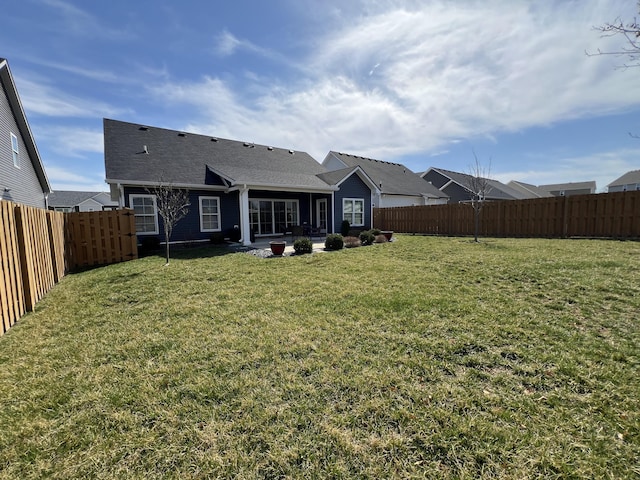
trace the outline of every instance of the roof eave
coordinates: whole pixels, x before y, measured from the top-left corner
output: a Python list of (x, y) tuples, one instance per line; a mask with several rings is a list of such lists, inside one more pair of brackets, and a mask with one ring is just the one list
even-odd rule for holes
[(196, 189), (203, 190), (229, 191), (228, 187), (220, 185), (192, 184), (184, 183), (170, 183), (155, 181), (138, 181), (134, 180), (112, 179), (108, 178), (104, 181), (110, 185), (117, 185), (133, 187), (137, 186), (144, 187), (157, 187), (161, 185), (172, 186), (170, 187), (194, 190)]
[(245, 182), (239, 181), (234, 183), (234, 187), (239, 188), (243, 188), (267, 190), (279, 191), (294, 192), (317, 193), (330, 193), (339, 189), (328, 184), (326, 188), (322, 187), (318, 187), (295, 185), (281, 185), (268, 183), (252, 182)]

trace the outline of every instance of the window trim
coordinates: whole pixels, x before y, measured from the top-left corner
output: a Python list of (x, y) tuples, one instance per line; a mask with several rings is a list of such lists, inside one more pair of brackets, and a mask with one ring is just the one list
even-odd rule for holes
[[(222, 231), (221, 206), (221, 202), (220, 197), (216, 196), (199, 196), (199, 211), (200, 227), (200, 231), (204, 233), (207, 232), (218, 232)], [(217, 216), (218, 229), (208, 229), (204, 228), (203, 204), (202, 206), (203, 200), (217, 200), (217, 214), (206, 214), (212, 216)]]
[(129, 206), (134, 212), (134, 217), (143, 216), (147, 217), (152, 215), (148, 214), (143, 215), (135, 214), (134, 203), (133, 204), (134, 199), (139, 198), (151, 198), (153, 202), (154, 211), (153, 215), (154, 219), (154, 224), (155, 230), (152, 232), (140, 232), (136, 230), (137, 235), (159, 235), (158, 218), (158, 212), (157, 205), (156, 196), (151, 194), (129, 194)]
[(10, 132), (11, 145), (12, 155), (14, 167), (18, 168), (22, 168), (20, 167), (19, 146), (18, 137), (12, 132)]
[[(348, 220), (351, 226), (359, 227), (364, 226), (366, 222), (365, 199), (363, 198), (343, 198), (342, 207), (342, 216), (343, 220)], [(362, 223), (352, 223), (355, 219), (356, 212), (355, 208), (356, 202), (362, 202)], [(345, 206), (347, 202), (350, 202), (352, 205), (351, 219), (345, 217)]]

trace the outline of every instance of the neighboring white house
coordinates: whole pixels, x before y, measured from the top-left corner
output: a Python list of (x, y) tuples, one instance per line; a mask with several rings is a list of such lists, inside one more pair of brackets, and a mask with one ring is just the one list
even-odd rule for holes
[(358, 166), (374, 181), (378, 191), (374, 193), (373, 206), (382, 208), (390, 207), (424, 205), (447, 204), (448, 196), (402, 164), (383, 161), (349, 154), (330, 151), (323, 161), (323, 166), (331, 171)]
[(584, 182), (574, 182), (555, 184), (538, 185), (538, 188), (549, 193), (554, 196), (566, 196), (579, 195), (592, 194), (596, 193), (596, 181), (586, 181)]
[(118, 208), (118, 203), (111, 200), (110, 194), (106, 192), (59, 191), (56, 191), (49, 194), (47, 202), (47, 209), (52, 210), (66, 212), (83, 212), (109, 210)]
[(610, 183), (607, 187), (609, 193), (615, 192), (640, 190), (640, 170), (634, 170), (626, 173), (617, 179)]

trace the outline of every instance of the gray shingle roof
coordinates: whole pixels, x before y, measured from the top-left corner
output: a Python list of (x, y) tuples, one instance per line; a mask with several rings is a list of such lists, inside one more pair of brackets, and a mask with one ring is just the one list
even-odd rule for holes
[(512, 188), (519, 191), (530, 198), (547, 198), (553, 196), (549, 192), (542, 189), (534, 185), (523, 182), (512, 180), (507, 185)]
[(634, 184), (640, 184), (640, 170), (633, 170), (626, 173), (612, 182), (608, 184), (608, 187), (615, 186), (620, 186)]
[(100, 198), (100, 194), (103, 193), (106, 198), (109, 198), (109, 193), (105, 192), (64, 191), (54, 191), (48, 195), (48, 205), (55, 207), (71, 207), (79, 205), (83, 202), (91, 199), (103, 205), (117, 205), (117, 202), (103, 202)]
[(151, 183), (163, 182), (186, 186), (212, 185), (206, 171), (210, 170), (225, 177), (232, 185), (246, 185), (307, 190), (331, 191), (331, 187), (317, 176), (326, 172), (325, 168), (305, 152), (296, 151), (196, 134), (188, 133), (113, 120), (104, 119), (105, 165), (107, 182), (112, 183), (117, 181)]
[[(507, 199), (522, 199), (527, 197), (523, 193), (496, 180), (491, 179), (487, 179), (490, 187), (489, 191), (487, 193), (486, 198), (494, 200)], [(467, 174), (448, 170), (440, 168), (432, 168), (431, 169), (436, 171), (449, 178), (458, 184), (466, 188), (469, 183), (469, 179), (473, 176)]]
[(587, 181), (585, 182), (571, 182), (567, 183), (551, 184), (539, 185), (538, 188), (542, 189), (549, 192), (558, 191), (565, 190), (563, 191), (576, 190), (588, 190), (595, 191), (596, 187), (596, 181)]
[(447, 198), (447, 195), (423, 179), (418, 175), (402, 164), (389, 162), (343, 153), (331, 151), (330, 154), (336, 157), (349, 167), (359, 166), (375, 183), (380, 189), (383, 194), (425, 196), (433, 198)]
[(357, 166), (352, 167), (348, 167), (341, 169), (337, 170), (329, 171), (325, 173), (319, 174), (319, 177), (326, 182), (331, 185), (335, 185), (340, 182), (354, 172), (357, 168)]

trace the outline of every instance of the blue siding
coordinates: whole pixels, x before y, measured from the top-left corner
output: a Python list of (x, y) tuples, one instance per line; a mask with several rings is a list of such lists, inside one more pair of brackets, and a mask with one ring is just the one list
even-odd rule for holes
[(335, 197), (334, 228), (334, 232), (339, 233), (341, 228), (341, 224), (343, 219), (343, 199), (348, 198), (364, 198), (364, 229), (370, 229), (372, 224), (371, 217), (371, 189), (359, 178), (357, 174), (353, 174), (340, 185), (340, 190), (335, 193)]
[[(239, 193), (235, 192), (228, 193), (211, 191), (194, 190), (189, 192), (190, 207), (186, 217), (179, 221), (175, 227), (172, 235), (171, 242), (203, 240), (209, 240), (214, 232), (202, 232), (200, 229), (200, 197), (220, 197), (221, 229), (222, 233), (226, 233), (236, 225), (240, 226)], [(137, 187), (125, 187), (124, 196), (125, 206), (130, 207), (130, 194), (148, 195), (149, 193), (145, 188)], [(157, 235), (151, 234), (138, 234), (140, 239), (145, 237), (156, 236), (162, 241), (164, 241), (164, 231), (162, 219), (158, 217), (158, 225), (159, 231)]]
[[(190, 206), (188, 214), (174, 227), (171, 242), (209, 240), (214, 232), (202, 232), (200, 228), (200, 197), (218, 197), (220, 201), (221, 225), (221, 232), (227, 236), (230, 230), (237, 226), (241, 228), (240, 217), (239, 192), (226, 193), (218, 191), (190, 190), (189, 195)], [(309, 224), (316, 227), (316, 199), (327, 199), (328, 215), (329, 226), (334, 218), (331, 211), (331, 195), (327, 194), (250, 190), (248, 199), (293, 200), (298, 200), (299, 210), (299, 220), (301, 224)], [(149, 191), (142, 187), (132, 187), (126, 186), (124, 190), (124, 196), (125, 206), (130, 208), (130, 195), (150, 195)], [(147, 237), (157, 237), (164, 242), (164, 232), (162, 220), (158, 215), (158, 226), (159, 232), (155, 234), (139, 233), (139, 239)], [(365, 185), (366, 192), (364, 196), (358, 193), (359, 198), (365, 198), (367, 223), (370, 224), (370, 194)], [(355, 187), (348, 191), (353, 192), (360, 192), (358, 182), (353, 182)], [(340, 203), (340, 221), (342, 206)]]

